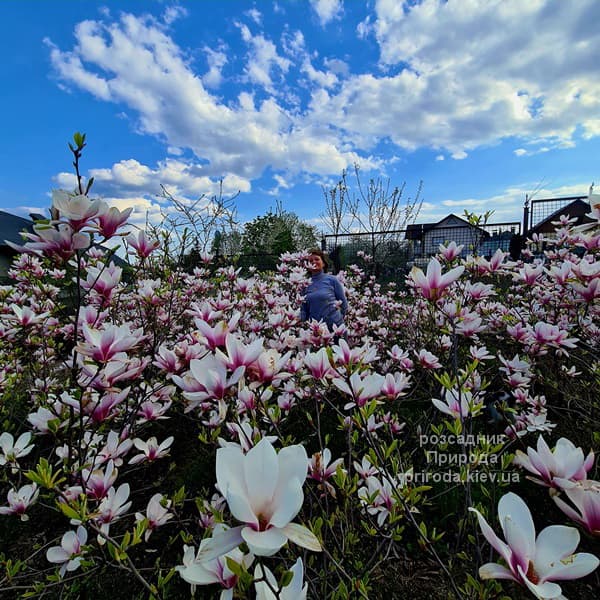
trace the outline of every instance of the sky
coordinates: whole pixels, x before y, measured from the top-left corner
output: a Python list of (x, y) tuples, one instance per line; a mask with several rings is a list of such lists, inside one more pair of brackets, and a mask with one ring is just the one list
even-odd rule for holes
[(405, 184), (404, 197), (413, 198), (422, 180), (422, 206), (417, 222), (436, 222), (450, 213), (494, 211), (492, 222), (520, 221), (526, 193), (538, 198), (585, 195), (594, 180), (600, 185), (600, 11), (599, 0), (287, 0), (265, 1), (219, 0), (187, 1), (1, 0), (0, 5), (0, 75), (3, 85), (0, 102), (0, 210), (24, 216), (32, 212), (47, 213), (52, 189), (75, 189), (75, 177), (67, 144), (75, 131), (86, 132), (87, 143), (81, 163), (82, 174), (95, 180), (90, 194), (120, 208), (134, 207), (134, 220), (154, 220), (174, 209), (161, 194), (161, 186), (184, 204), (218, 193), (220, 182), (226, 197), (238, 195), (235, 201), (241, 224), (280, 206), (323, 230), (324, 192), (338, 181), (342, 172), (359, 164), (362, 181), (381, 177), (393, 187)]

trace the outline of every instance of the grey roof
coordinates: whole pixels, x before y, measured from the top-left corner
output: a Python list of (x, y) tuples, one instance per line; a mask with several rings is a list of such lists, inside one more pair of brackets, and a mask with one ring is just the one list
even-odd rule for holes
[(7, 246), (6, 241), (21, 245), (24, 241), (20, 234), (21, 231), (25, 230), (32, 233), (34, 223), (32, 220), (8, 213), (0, 210), (0, 246)]

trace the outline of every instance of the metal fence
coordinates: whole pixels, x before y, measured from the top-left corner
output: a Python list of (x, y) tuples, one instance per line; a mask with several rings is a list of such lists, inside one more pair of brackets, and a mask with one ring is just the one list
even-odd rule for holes
[(517, 222), (491, 224), (477, 227), (466, 224), (462, 226), (434, 227), (423, 226), (402, 230), (379, 232), (324, 235), (322, 239), (322, 247), (329, 255), (336, 272), (354, 263), (361, 264), (364, 255), (371, 257), (367, 263), (373, 273), (380, 279), (387, 280), (398, 279), (405, 275), (414, 265), (421, 266), (426, 265), (430, 257), (439, 251), (439, 245), (453, 242), (463, 246), (462, 256), (475, 252), (484, 256), (490, 256), (498, 249), (508, 252), (512, 250), (516, 240), (520, 240), (521, 224)]
[(534, 199), (530, 201), (529, 207), (527, 199), (524, 210), (524, 221), (527, 225), (527, 232), (567, 206), (575, 201), (580, 200), (587, 201), (587, 196), (572, 196), (566, 197), (550, 199)]

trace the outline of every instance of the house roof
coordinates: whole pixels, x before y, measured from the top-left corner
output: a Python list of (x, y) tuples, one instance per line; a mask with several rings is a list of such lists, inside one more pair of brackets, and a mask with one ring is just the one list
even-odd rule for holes
[(8, 213), (0, 210), (0, 246), (7, 247), (6, 240), (16, 244), (22, 244), (24, 240), (19, 233), (24, 230), (32, 233), (34, 223), (32, 220)]
[[(567, 215), (570, 217), (577, 217), (578, 220), (576, 224), (577, 225), (593, 221), (594, 220), (586, 216), (591, 210), (590, 204), (586, 201), (587, 196), (577, 197), (569, 203), (564, 205), (537, 223), (530, 229), (529, 234), (534, 233), (545, 225), (553, 221), (557, 221), (561, 215)], [(564, 198), (564, 200), (568, 200), (570, 198)]]
[[(488, 234), (485, 230), (479, 227), (473, 225), (464, 219), (454, 214), (450, 214), (445, 217), (436, 223), (416, 224), (408, 225), (406, 232), (406, 239), (420, 239), (423, 234), (433, 229), (442, 228), (446, 228), (469, 227), (475, 229), (479, 229), (482, 233)], [(462, 222), (459, 224), (449, 223), (452, 221), (457, 221)]]

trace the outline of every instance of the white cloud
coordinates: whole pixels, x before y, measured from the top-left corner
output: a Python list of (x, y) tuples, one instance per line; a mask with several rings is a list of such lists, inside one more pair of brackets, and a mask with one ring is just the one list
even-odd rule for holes
[[(48, 40), (50, 57), (61, 85), (85, 90), (100, 100), (117, 104), (141, 134), (155, 135), (168, 149), (191, 150), (202, 164), (201, 175), (213, 182), (220, 176), (237, 177), (248, 185), (269, 169), (291, 181), (293, 177), (324, 178), (358, 162), (376, 167), (386, 164), (377, 150), (382, 139), (408, 151), (423, 147), (435, 149), (437, 161), (446, 156), (461, 160), (478, 147), (493, 145), (508, 137), (517, 139), (515, 155), (523, 155), (572, 146), (578, 137), (600, 136), (600, 74), (597, 59), (600, 34), (592, 24), (600, 18), (600, 4), (592, 0), (567, 3), (544, 0), (491, 2), (482, 0), (423, 0), (419, 3), (377, 0), (374, 13), (363, 20), (363, 35), (372, 34), (379, 46), (381, 71), (367, 68), (352, 75), (349, 65), (357, 62), (347, 55), (321, 57), (310, 49), (301, 30), (286, 30), (277, 43), (241, 24), (236, 24), (248, 51), (239, 56), (244, 62), (244, 77), (227, 82), (237, 89), (226, 101), (210, 92), (221, 84), (224, 65), (237, 69), (236, 56), (225, 46), (206, 51), (209, 69), (205, 74), (194, 72), (194, 50), (183, 51), (169, 35), (165, 26), (151, 18), (122, 15), (118, 21), (85, 21), (76, 26), (74, 47), (64, 51)], [(324, 18), (335, 19), (343, 8), (340, 2), (314, 4)], [(151, 174), (137, 173), (140, 178), (166, 175), (159, 166), (150, 168)], [(296, 90), (289, 87), (293, 76), (301, 83)], [(111, 169), (111, 181), (117, 186), (118, 174)], [(359, 38), (354, 52), (361, 53)]]
[(226, 65), (228, 60), (225, 52), (225, 48), (221, 48), (218, 50), (214, 50), (208, 47), (204, 47), (204, 51), (207, 56), (207, 61), (209, 66), (209, 70), (202, 78), (202, 83), (206, 86), (212, 88), (218, 88), (222, 81), (222, 68)]
[(343, 5), (341, 0), (309, 0), (312, 6), (319, 18), (321, 25), (324, 26), (333, 20), (341, 17), (341, 14), (343, 10)]
[(280, 75), (287, 72), (291, 64), (290, 60), (278, 54), (276, 46), (272, 41), (267, 39), (262, 35), (253, 36), (248, 27), (244, 24), (238, 24), (243, 40), (248, 44), (249, 48), (248, 59), (245, 70), (245, 74), (250, 82), (263, 87), (270, 92), (274, 92), (272, 77), (275, 71), (279, 71)]
[(445, 160), (445, 156), (443, 155), (437, 155), (435, 158), (436, 161), (443, 161)]
[[(52, 64), (64, 84), (91, 92), (101, 99), (125, 106), (128, 114), (137, 118), (136, 126), (140, 133), (153, 135), (165, 142), (165, 146), (192, 150), (198, 158), (208, 162), (203, 167), (204, 175), (212, 178), (237, 176), (246, 181), (260, 177), (266, 168), (298, 174), (304, 172), (323, 174), (338, 173), (344, 168), (364, 158), (350, 148), (342, 148), (337, 130), (326, 125), (307, 121), (305, 115), (287, 109), (272, 97), (257, 103), (247, 91), (240, 93), (238, 103), (225, 103), (207, 90), (202, 79), (191, 70), (191, 62), (169, 36), (150, 19), (124, 14), (118, 22), (108, 23), (86, 21), (78, 25), (75, 31), (76, 43), (72, 51), (63, 51), (53, 46), (51, 50)], [(273, 71), (281, 73), (290, 67), (290, 61), (278, 54), (273, 43), (261, 36), (253, 36), (245, 25), (239, 25), (240, 29), (250, 49), (249, 78), (270, 85)]]
[(245, 12), (244, 14), (254, 21), (256, 24), (260, 25), (262, 21), (262, 15), (260, 11), (255, 8), (252, 8)]
[(166, 25), (170, 25), (176, 21), (185, 17), (189, 14), (185, 7), (178, 5), (174, 5), (166, 8), (163, 14), (163, 20)]

